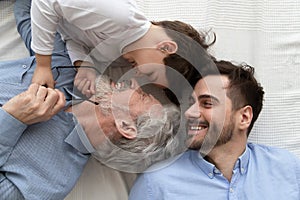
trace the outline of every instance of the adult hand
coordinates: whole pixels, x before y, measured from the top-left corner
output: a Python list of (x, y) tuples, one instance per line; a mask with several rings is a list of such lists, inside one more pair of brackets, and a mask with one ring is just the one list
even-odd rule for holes
[(47, 88), (34, 83), (29, 86), (28, 90), (14, 97), (2, 106), (3, 109), (10, 114), (20, 121), (28, 125), (48, 120), (57, 113), (64, 107), (66, 102), (65, 97), (63, 93), (56, 89)]

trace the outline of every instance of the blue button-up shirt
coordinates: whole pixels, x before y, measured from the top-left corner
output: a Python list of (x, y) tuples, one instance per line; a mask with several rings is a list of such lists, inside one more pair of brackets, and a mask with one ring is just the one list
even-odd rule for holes
[[(10, 200), (21, 199), (21, 195), (26, 199), (35, 200), (62, 200), (69, 192), (75, 184), (83, 169), (93, 148), (90, 144), (82, 128), (75, 118), (72, 113), (62, 112), (59, 113), (48, 121), (28, 126), (19, 121), (0, 108), (0, 120), (1, 124), (0, 133), (0, 199)], [(31, 78), (35, 67), (35, 61), (34, 56), (16, 61), (0, 62), (0, 104), (3, 104), (11, 98), (27, 89), (31, 82)], [(65, 87), (72, 91), (73, 83), (73, 79), (76, 72), (72, 69), (61, 69), (55, 86), (63, 92)], [(72, 65), (67, 57), (58, 56), (52, 58), (52, 64), (56, 66), (63, 65)], [(53, 70), (54, 77), (56, 75), (57, 71)]]
[(229, 182), (216, 167), (216, 166), (208, 162), (199, 155), (198, 151), (189, 150), (175, 160), (162, 164), (154, 166), (148, 172), (143, 174), (138, 178), (133, 187), (130, 194), (130, 200), (197, 200), (201, 199), (208, 200), (281, 200), (300, 200), (300, 160), (295, 156), (285, 150), (249, 143), (244, 153), (238, 159), (234, 167), (231, 181)]

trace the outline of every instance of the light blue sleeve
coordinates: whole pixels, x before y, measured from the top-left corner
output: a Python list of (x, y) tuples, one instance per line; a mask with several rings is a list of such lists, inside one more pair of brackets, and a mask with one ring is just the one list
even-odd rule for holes
[(0, 121), (1, 125), (0, 132), (0, 166), (2, 166), (7, 160), (12, 150), (22, 134), (27, 127), (27, 125), (23, 123), (16, 119), (0, 107)]
[(296, 174), (298, 186), (298, 192), (299, 198), (297, 199), (300, 199), (300, 159), (299, 158), (295, 156), (295, 161), (296, 165), (295, 166), (296, 170)]
[(155, 200), (160, 199), (154, 195), (158, 194), (154, 192), (147, 173), (146, 173), (139, 175), (139, 176), (135, 182), (130, 192), (129, 199), (130, 200)]
[(18, 31), (25, 44), (26, 47), (29, 51), (31, 57), (32, 55), (33, 57), (34, 53), (30, 46), (31, 44), (31, 19), (30, 12), (31, 4), (31, 0), (16, 0), (14, 4), (14, 14)]
[[(16, 0), (14, 4), (14, 13), (16, 21), (17, 29), (20, 35), (24, 42), (27, 49), (29, 50), (30, 56), (34, 56), (34, 52), (31, 48), (32, 35), (31, 32), (31, 4), (32, 0)], [(52, 54), (56, 54), (68, 57), (67, 50), (65, 44), (62, 40), (60, 34), (56, 33), (55, 35), (54, 44), (53, 43), (54, 47)]]

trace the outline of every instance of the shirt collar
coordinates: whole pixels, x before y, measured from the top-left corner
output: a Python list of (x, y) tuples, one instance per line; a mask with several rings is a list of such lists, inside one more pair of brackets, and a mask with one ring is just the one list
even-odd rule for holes
[(35, 57), (33, 56), (30, 57), (22, 59), (19, 60), (19, 63), (23, 69), (27, 69), (31, 67), (35, 64)]
[(67, 137), (65, 140), (65, 142), (69, 144), (79, 151), (84, 154), (93, 153), (95, 150), (91, 144), (82, 127), (78, 122), (74, 116), (75, 125), (74, 129), (71, 132)]
[[(73, 100), (80, 99), (78, 95), (77, 95), (73, 92), (72, 91), (70, 88), (66, 87), (62, 87), (62, 92), (65, 94), (67, 102), (66, 106), (68, 106), (66, 107), (70, 106), (74, 104), (75, 103), (71, 101)], [(76, 102), (79, 103), (80, 103), (80, 101)]]
[(242, 174), (242, 175), (246, 173), (248, 166), (250, 155), (249, 149), (247, 145), (246, 144), (246, 148), (244, 152), (238, 159), (236, 163), (235, 162), (234, 170), (239, 170), (240, 174)]
[[(221, 173), (216, 167), (215, 165), (205, 160), (198, 151), (190, 150), (191, 154), (191, 158), (192, 162), (200, 168), (208, 177), (212, 179), (216, 175)], [(246, 144), (246, 148), (244, 152), (238, 159), (235, 164), (234, 169), (234, 170), (239, 169), (240, 174), (242, 174), (242, 175), (246, 173), (248, 166), (250, 154), (248, 146)]]
[(203, 158), (199, 152), (200, 151), (190, 150), (191, 154), (191, 158), (192, 162), (196, 165), (210, 178), (214, 178), (217, 168), (213, 164), (208, 162)]

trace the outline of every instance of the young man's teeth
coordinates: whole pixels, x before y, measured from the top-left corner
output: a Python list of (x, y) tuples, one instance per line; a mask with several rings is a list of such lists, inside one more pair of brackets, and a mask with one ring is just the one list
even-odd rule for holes
[(205, 129), (203, 127), (195, 126), (191, 126), (191, 128), (189, 129), (194, 130), (200, 130)]

